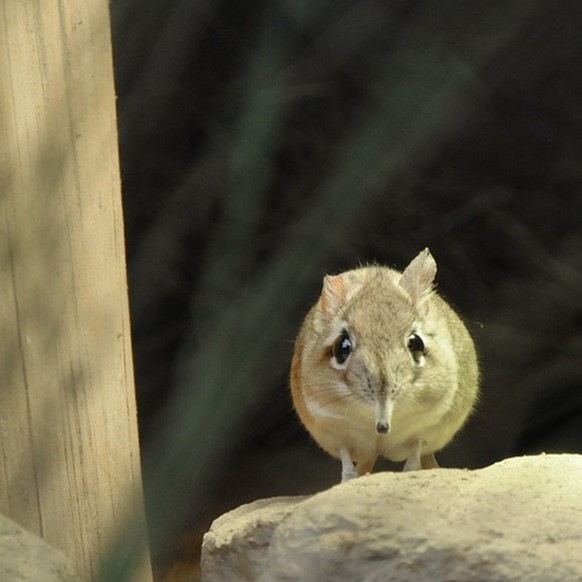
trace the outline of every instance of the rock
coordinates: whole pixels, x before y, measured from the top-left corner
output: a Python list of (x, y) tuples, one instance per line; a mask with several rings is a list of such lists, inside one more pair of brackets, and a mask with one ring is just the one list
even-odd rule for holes
[(334, 582), (361, 580), (368, 582), (453, 580), (457, 581), (490, 580), (545, 582), (582, 579), (582, 455), (543, 455), (508, 459), (484, 469), (473, 471), (442, 469), (404, 473), (379, 473), (355, 479), (308, 498), (283, 498), (259, 501), (231, 512), (216, 520), (203, 542), (202, 577), (204, 582), (235, 580)]
[(14, 582), (78, 582), (78, 578), (74, 574), (70, 564), (62, 553), (49, 545), (41, 539), (29, 533), (6, 517), (0, 515), (0, 580)]
[(274, 529), (307, 497), (280, 497), (260, 500), (242, 506), (225, 514), (214, 521), (209, 531), (204, 536), (202, 561), (203, 579), (209, 581), (246, 580), (257, 580), (264, 569), (266, 555)]

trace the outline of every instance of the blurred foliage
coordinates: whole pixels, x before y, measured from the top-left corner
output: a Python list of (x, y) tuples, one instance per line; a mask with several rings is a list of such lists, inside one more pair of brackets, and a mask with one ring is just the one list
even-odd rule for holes
[(337, 481), (340, 469), (310, 442), (292, 412), (285, 381), (294, 337), (304, 313), (317, 296), (322, 275), (372, 260), (403, 267), (422, 247), (429, 245), (439, 264), (439, 289), (466, 317), (479, 345), (483, 370), (483, 396), (474, 420), (440, 458), (443, 465), (479, 467), (511, 455), (543, 451), (582, 451), (582, 389), (582, 191), (582, 56), (580, 7), (576, 2), (529, 0), (510, 2), (379, 0), (205, 0), (115, 0), (111, 3), (136, 373), (148, 508), (156, 566), (171, 561), (183, 527), (201, 533), (220, 512), (260, 496), (316, 491)]

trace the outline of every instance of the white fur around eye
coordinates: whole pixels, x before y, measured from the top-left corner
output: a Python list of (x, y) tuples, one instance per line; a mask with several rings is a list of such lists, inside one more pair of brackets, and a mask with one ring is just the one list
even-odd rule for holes
[(347, 358), (347, 360), (342, 364), (338, 363), (336, 359), (332, 356), (330, 363), (333, 368), (339, 371), (342, 371), (346, 369), (348, 365), (351, 358), (351, 356)]
[[(330, 358), (330, 363), (333, 368), (339, 371), (345, 370), (347, 368), (353, 352), (356, 346), (356, 340), (353, 333), (349, 329), (348, 325), (344, 320), (339, 320), (334, 323), (324, 343), (324, 347), (332, 350), (332, 354)], [(351, 352), (343, 362), (339, 362), (333, 354), (333, 349), (336, 342), (342, 335), (343, 333), (347, 334), (351, 343)]]
[[(350, 330), (348, 325), (344, 320), (340, 320), (335, 322), (332, 327), (330, 332), (326, 338), (324, 342), (324, 347), (331, 347), (337, 338), (342, 332), (344, 330)], [(352, 337), (352, 342), (355, 340)], [(350, 333), (350, 338), (352, 335)]]
[(347, 367), (354, 351), (354, 344), (350, 334), (344, 328), (342, 330), (331, 346), (332, 355), (331, 358), (331, 363), (332, 367), (338, 370), (345, 370)]

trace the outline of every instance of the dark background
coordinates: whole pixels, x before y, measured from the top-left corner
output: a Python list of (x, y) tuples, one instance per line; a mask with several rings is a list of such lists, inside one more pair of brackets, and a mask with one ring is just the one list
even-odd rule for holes
[(191, 570), (179, 577), (176, 561), (196, 563), (201, 535), (217, 515), (242, 503), (266, 496), (312, 493), (339, 481), (340, 466), (312, 444), (293, 412), (286, 382), (293, 339), (309, 306), (317, 299), (322, 277), (372, 260), (401, 268), (427, 245), (439, 263), (438, 290), (464, 315), (477, 344), (483, 372), (482, 395), (473, 419), (439, 458), (442, 466), (479, 468), (512, 455), (582, 451), (582, 7), (577, 1), (255, 0), (113, 0), (112, 17), (135, 367), (147, 504), (156, 569), (161, 573), (173, 568), (175, 579), (195, 579)]

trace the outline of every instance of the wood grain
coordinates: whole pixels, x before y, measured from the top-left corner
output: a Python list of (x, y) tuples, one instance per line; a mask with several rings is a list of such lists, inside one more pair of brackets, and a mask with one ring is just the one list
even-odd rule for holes
[[(5, 1), (0, 10), (0, 510), (72, 557), (83, 579), (94, 580), (115, 533), (130, 515), (137, 516), (141, 534), (145, 533), (129, 324), (108, 4), (106, 0)], [(146, 557), (136, 580), (151, 580), (151, 570)]]

